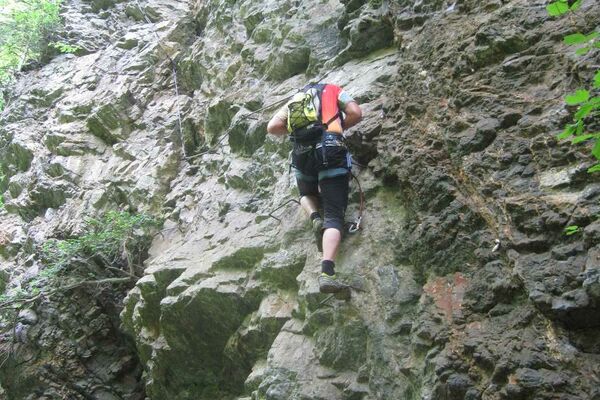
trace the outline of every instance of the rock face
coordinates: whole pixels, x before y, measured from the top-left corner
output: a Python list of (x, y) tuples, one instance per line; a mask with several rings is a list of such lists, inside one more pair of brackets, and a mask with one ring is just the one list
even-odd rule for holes
[[(591, 163), (588, 149), (555, 140), (574, 110), (564, 108), (561, 96), (592, 79), (593, 54), (578, 59), (561, 43), (564, 34), (593, 31), (600, 24), (600, 10), (589, 0), (571, 20), (548, 18), (543, 4), (526, 1), (250, 1), (206, 0), (195, 3), (160, 0), (128, 2), (70, 0), (64, 3), (65, 35), (75, 38), (88, 55), (64, 55), (21, 77), (2, 117), (0, 148), (5, 204), (0, 225), (0, 289), (7, 291), (44, 270), (36, 251), (47, 238), (78, 233), (84, 218), (115, 207), (153, 213), (166, 219), (163, 231), (154, 238), (144, 275), (133, 288), (114, 288), (96, 299), (90, 290), (36, 304), (19, 314), (16, 329), (4, 329), (0, 350), (15, 362), (0, 366), (0, 393), (10, 399), (66, 398), (121, 399), (387, 400), (600, 399), (600, 179), (584, 172)], [(265, 127), (276, 105), (310, 80), (340, 84), (362, 105), (364, 118), (349, 138), (367, 203), (362, 232), (345, 236), (336, 270), (354, 286), (351, 300), (340, 300), (318, 293), (319, 256), (305, 217), (293, 202), (298, 195), (287, 162), (289, 144), (266, 135)], [(353, 184), (348, 220), (358, 214), (359, 193)], [(581, 227), (577, 234), (565, 237), (563, 230), (571, 224)], [(171, 60), (176, 64), (176, 91)]]

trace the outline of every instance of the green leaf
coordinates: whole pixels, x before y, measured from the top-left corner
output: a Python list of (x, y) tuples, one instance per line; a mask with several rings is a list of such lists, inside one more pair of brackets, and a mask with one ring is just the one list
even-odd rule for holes
[(571, 226), (567, 226), (564, 230), (565, 235), (567, 235), (569, 236), (579, 232), (580, 228), (579, 226), (575, 225), (569, 225)]
[(587, 170), (588, 173), (600, 172), (600, 164), (596, 164), (596, 165), (592, 167)]
[(600, 160), (600, 140), (597, 140), (592, 150), (592, 154), (594, 155), (596, 159)]
[(600, 70), (598, 70), (595, 75), (594, 78), (594, 82), (593, 87), (597, 89), (598, 88), (600, 88)]
[(592, 49), (589, 47), (584, 47), (577, 49), (575, 53), (576, 55), (581, 56), (586, 54)]
[(576, 124), (576, 135), (582, 135), (585, 127), (583, 121), (584, 120), (578, 120)]
[(576, 33), (569, 35), (565, 36), (563, 40), (565, 44), (569, 45), (580, 44), (585, 43), (587, 40), (587, 36), (581, 33)]
[(598, 137), (597, 136), (596, 134), (587, 134), (585, 135), (577, 136), (572, 139), (572, 143), (575, 144), (577, 144), (588, 140), (594, 138)]
[(565, 128), (562, 133), (557, 136), (558, 139), (561, 140), (565, 139), (573, 135), (575, 132), (576, 125), (574, 124), (568, 124)]
[(588, 102), (580, 106), (579, 110), (578, 110), (574, 116), (575, 119), (578, 120), (586, 118), (594, 108), (594, 104), (592, 104)]
[(546, 8), (546, 9), (549, 15), (552, 16), (559, 16), (564, 14), (568, 12), (569, 11), (569, 7), (566, 1), (567, 0), (560, 0), (555, 2), (548, 4)]
[(81, 49), (79, 46), (70, 45), (70, 44), (62, 42), (52, 42), (48, 44), (48, 45), (57, 49), (59, 52), (64, 53), (74, 53)]
[(565, 98), (565, 102), (569, 105), (576, 105), (584, 102), (588, 100), (589, 98), (589, 93), (587, 90), (579, 89), (581, 90), (577, 90), (574, 94), (568, 95)]
[(590, 41), (599, 37), (600, 35), (600, 33), (598, 32), (592, 32), (586, 36), (586, 41)]
[(580, 8), (582, 4), (582, 0), (577, 0), (570, 6), (570, 10), (573, 11), (575, 11)]

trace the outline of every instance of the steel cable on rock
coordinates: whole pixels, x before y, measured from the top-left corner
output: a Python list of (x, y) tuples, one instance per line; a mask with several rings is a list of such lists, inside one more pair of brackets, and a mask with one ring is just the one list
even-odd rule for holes
[[(181, 111), (179, 101), (179, 94), (177, 76), (177, 68), (175, 60), (170, 56), (165, 48), (161, 45), (161, 40), (156, 31), (152, 28), (152, 32), (156, 38), (158, 47), (161, 49), (171, 64), (174, 87), (176, 97), (175, 101), (178, 124), (178, 127), (183, 155), (186, 159), (187, 157), (185, 152), (184, 137), (182, 128)], [(154, 24), (149, 18), (144, 10), (138, 1), (139, 0), (134, 0), (141, 13), (144, 19), (148, 24), (152, 25)]]

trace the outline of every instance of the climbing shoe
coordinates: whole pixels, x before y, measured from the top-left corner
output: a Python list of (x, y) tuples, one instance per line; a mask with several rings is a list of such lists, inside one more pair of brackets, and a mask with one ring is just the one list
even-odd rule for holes
[(323, 273), (319, 277), (319, 289), (321, 293), (336, 293), (344, 291), (349, 291), (349, 287), (346, 285), (336, 280), (336, 275), (331, 276)]
[(315, 239), (317, 246), (319, 252), (322, 252), (322, 248), (323, 228), (323, 222), (322, 218), (318, 217), (317, 217), (312, 220), (312, 229), (315, 236)]

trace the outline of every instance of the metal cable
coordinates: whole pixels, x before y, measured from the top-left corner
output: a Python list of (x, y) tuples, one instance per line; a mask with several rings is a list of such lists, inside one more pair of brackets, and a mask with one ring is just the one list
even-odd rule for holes
[[(179, 131), (183, 156), (187, 158), (185, 151), (184, 135), (183, 134), (181, 116), (181, 111), (179, 101), (179, 94), (177, 78), (177, 70), (176, 63), (166, 50), (161, 44), (161, 40), (156, 31), (152, 28), (152, 32), (156, 37), (158, 46), (164, 53), (171, 64), (176, 98), (175, 100), (177, 116), (178, 124), (178, 129)], [(144, 10), (137, 0), (135, 2), (143, 16), (144, 20), (149, 24), (153, 25), (153, 23), (148, 17)]]

